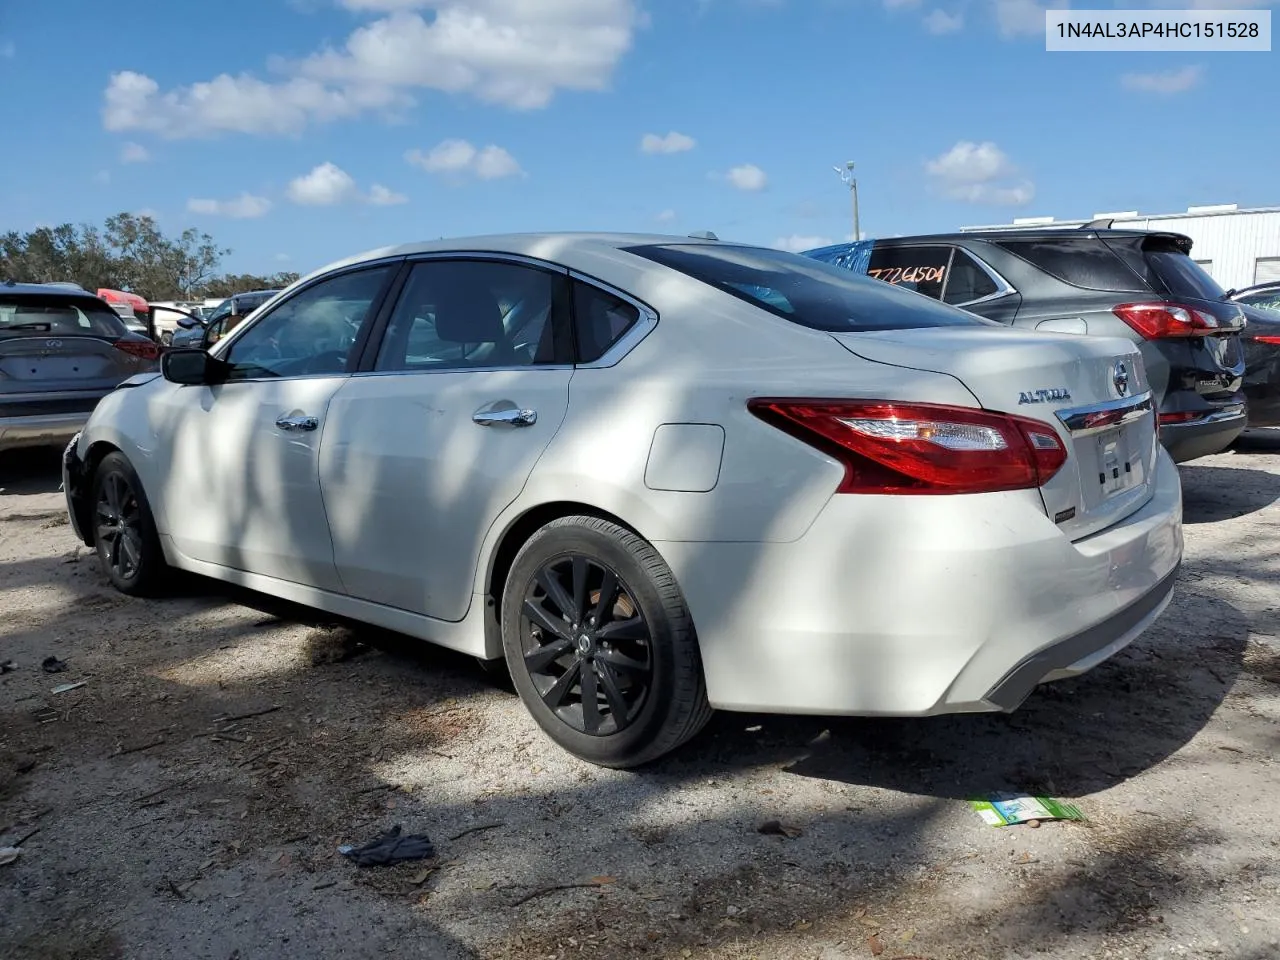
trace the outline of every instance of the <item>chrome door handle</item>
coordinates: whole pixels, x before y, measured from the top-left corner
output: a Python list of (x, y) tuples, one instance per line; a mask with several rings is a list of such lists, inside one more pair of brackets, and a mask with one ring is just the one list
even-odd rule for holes
[(504, 409), (479, 411), (473, 415), (473, 422), (483, 426), (503, 426), (522, 427), (534, 425), (537, 420), (537, 414), (535, 410), (510, 407)]
[(310, 416), (281, 416), (275, 422), (276, 427), (284, 431), (313, 431), (317, 429), (319, 424), (318, 418)]

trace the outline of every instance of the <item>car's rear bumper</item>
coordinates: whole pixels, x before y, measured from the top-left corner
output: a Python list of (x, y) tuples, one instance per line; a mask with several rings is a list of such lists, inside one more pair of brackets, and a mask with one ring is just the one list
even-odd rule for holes
[(657, 542), (685, 594), (698, 634), (710, 700), (721, 709), (795, 713), (915, 716), (1014, 709), (1038, 683), (1088, 670), (1129, 643), (1154, 621), (1168, 601), (1182, 552), (1181, 490), (1176, 466), (1163, 454), (1158, 457), (1153, 496), (1140, 510), (1101, 532), (1073, 543), (1046, 517), (1036, 491), (946, 497), (869, 497), (836, 494), (806, 534), (791, 544)]
[(50, 414), (31, 416), (0, 417), (0, 451), (14, 448), (61, 445), (78, 432), (89, 419), (90, 411), (71, 413)]
[(1242, 403), (1229, 408), (1211, 413), (1198, 420), (1182, 423), (1163, 423), (1160, 427), (1160, 441), (1175, 462), (1179, 463), (1222, 452), (1232, 444), (1248, 424), (1249, 418)]

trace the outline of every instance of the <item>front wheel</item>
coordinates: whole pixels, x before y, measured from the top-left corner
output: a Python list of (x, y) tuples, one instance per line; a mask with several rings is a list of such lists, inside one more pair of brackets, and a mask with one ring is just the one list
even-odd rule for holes
[(614, 768), (636, 767), (671, 751), (695, 735), (711, 717), (693, 622), (671, 570), (650, 544), (618, 525), (600, 518), (580, 516), (556, 520), (537, 532), (518, 552), (504, 587), (501, 616), (504, 651), (515, 688), (533, 717), (551, 738), (571, 753), (591, 763)]
[(152, 595), (160, 591), (169, 574), (151, 511), (138, 476), (125, 456), (117, 451), (105, 456), (96, 470), (93, 488), (93, 530), (95, 546), (102, 566), (115, 587), (123, 593), (138, 596)]

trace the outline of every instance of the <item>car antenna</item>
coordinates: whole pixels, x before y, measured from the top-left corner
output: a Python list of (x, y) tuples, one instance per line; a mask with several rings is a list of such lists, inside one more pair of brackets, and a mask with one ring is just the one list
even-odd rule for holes
[(692, 239), (698, 239), (714, 241), (718, 241), (719, 237), (712, 231), (698, 231), (687, 235)]
[(1115, 219), (1105, 218), (1093, 220), (1088, 223), (1083, 225), (1080, 229), (1086, 230), (1107, 229), (1111, 229)]

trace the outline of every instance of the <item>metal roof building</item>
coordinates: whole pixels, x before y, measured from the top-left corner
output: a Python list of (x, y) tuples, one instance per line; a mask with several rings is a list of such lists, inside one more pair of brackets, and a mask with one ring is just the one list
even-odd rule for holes
[[(1280, 280), (1280, 207), (1240, 208), (1235, 203), (1209, 206), (1192, 206), (1184, 213), (1141, 215), (1136, 211), (1104, 212), (1094, 214), (1093, 220), (1111, 219), (1115, 228), (1170, 231), (1186, 235), (1193, 240), (1192, 256), (1226, 289), (1238, 289), (1271, 280)], [(1074, 228), (1087, 224), (1089, 220), (1057, 220), (1052, 217), (1015, 218), (1011, 224), (962, 227), (961, 232), (998, 229), (1010, 230), (1052, 227)]]

